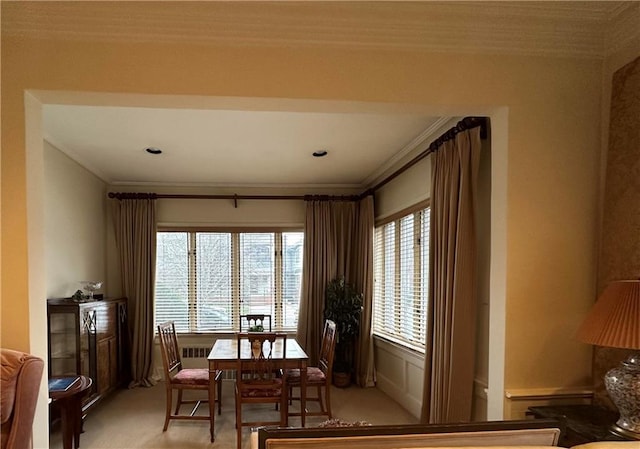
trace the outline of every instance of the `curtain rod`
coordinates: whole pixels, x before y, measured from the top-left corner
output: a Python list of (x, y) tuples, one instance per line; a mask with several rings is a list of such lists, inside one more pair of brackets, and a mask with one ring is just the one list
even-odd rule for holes
[(379, 189), (433, 152), (438, 150), (445, 142), (451, 140), (460, 132), (480, 126), (480, 139), (487, 139), (487, 117), (465, 117), (454, 126), (432, 142), (428, 148), (394, 172), (372, 187), (357, 195), (257, 195), (215, 194), (211, 195), (201, 194), (168, 194), (125, 192), (108, 192), (108, 198), (125, 199), (227, 199), (234, 200), (234, 205), (237, 209), (237, 200), (323, 200), (354, 201), (373, 194)]
[(371, 194), (407, 170), (430, 154), (436, 151), (447, 141), (451, 140), (460, 132), (480, 126), (480, 136), (483, 140), (487, 138), (487, 117), (465, 117), (454, 126), (448, 130), (430, 144), (428, 148), (394, 172), (372, 187), (361, 194), (361, 197)]
[(123, 199), (225, 199), (234, 200), (236, 208), (238, 200), (303, 200), (307, 201), (316, 200), (352, 201), (360, 199), (360, 195), (249, 195), (227, 194), (164, 194), (152, 193), (130, 192), (109, 192), (108, 197), (114, 199), (122, 200)]

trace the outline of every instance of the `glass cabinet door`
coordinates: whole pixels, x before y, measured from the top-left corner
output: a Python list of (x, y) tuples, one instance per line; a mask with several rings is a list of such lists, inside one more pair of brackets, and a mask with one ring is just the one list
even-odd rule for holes
[(77, 315), (73, 311), (61, 312), (49, 313), (49, 323), (50, 355), (49, 372), (50, 376), (70, 376), (78, 373), (78, 354)]

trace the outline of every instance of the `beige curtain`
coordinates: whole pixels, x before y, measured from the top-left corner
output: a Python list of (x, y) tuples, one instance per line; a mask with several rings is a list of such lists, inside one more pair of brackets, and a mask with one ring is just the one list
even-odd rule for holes
[(371, 335), (372, 298), (373, 286), (373, 248), (374, 214), (373, 196), (368, 196), (359, 201), (311, 199), (306, 201), (305, 238), (303, 268), (302, 291), (297, 334), (298, 341), (308, 354), (312, 365), (316, 363), (321, 342), (324, 317), (325, 289), (328, 282), (341, 275), (365, 295), (361, 321), (360, 336), (355, 355), (355, 369), (358, 383), (363, 386), (373, 386), (375, 379), (374, 375), (373, 342)]
[(432, 156), (431, 225), (429, 310), (428, 315), (429, 330), (427, 340), (422, 421), (432, 423), (463, 422), (471, 420), (474, 372), (476, 321), (476, 234), (475, 213), (477, 197), (477, 177), (480, 153), (480, 126), (459, 133), (453, 138), (445, 142)]
[(373, 195), (369, 195), (361, 200), (358, 205), (358, 221), (354, 244), (355, 250), (355, 257), (351, 264), (352, 270), (350, 277), (357, 288), (363, 292), (363, 309), (361, 319), (359, 343), (356, 352), (356, 371), (358, 384), (363, 387), (370, 387), (375, 385), (375, 375), (373, 349), (372, 326), (373, 273), (374, 210), (374, 202)]
[(150, 386), (154, 384), (151, 378), (154, 331), (154, 317), (153, 302), (156, 249), (156, 232), (155, 199), (143, 198), (145, 199), (121, 199), (112, 201), (112, 210), (116, 243), (119, 255), (123, 293), (128, 299), (128, 319), (131, 338), (131, 373), (132, 379), (129, 387)]

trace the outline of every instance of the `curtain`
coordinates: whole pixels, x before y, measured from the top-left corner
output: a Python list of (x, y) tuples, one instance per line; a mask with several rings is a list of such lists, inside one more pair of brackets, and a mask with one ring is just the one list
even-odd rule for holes
[(370, 387), (375, 385), (374, 353), (372, 331), (373, 281), (373, 251), (374, 229), (374, 200), (373, 195), (368, 195), (358, 203), (358, 217), (355, 243), (355, 256), (353, 261), (350, 265), (352, 269), (350, 277), (353, 281), (357, 289), (363, 292), (363, 309), (361, 317), (359, 342), (356, 351), (356, 367), (357, 383), (362, 387)]
[(476, 275), (477, 269), (475, 216), (477, 197), (477, 180), (480, 156), (480, 126), (459, 133), (455, 137), (443, 143), (432, 156), (430, 278), (427, 346), (426, 350), (422, 421), (432, 423), (464, 422), (471, 420), (474, 372), (476, 321)]
[(111, 202), (115, 233), (115, 238), (119, 256), (123, 293), (128, 299), (129, 330), (131, 341), (131, 382), (129, 387), (150, 386), (156, 383), (151, 379), (154, 330), (154, 320), (153, 299), (155, 276), (156, 234), (155, 200), (148, 198), (142, 199), (122, 199)]
[(373, 283), (373, 248), (374, 214), (373, 196), (369, 195), (358, 201), (311, 199), (306, 201), (305, 232), (302, 291), (297, 333), (297, 340), (309, 355), (311, 364), (317, 363), (318, 352), (321, 344), (324, 319), (325, 289), (328, 282), (341, 275), (359, 291), (363, 292), (363, 311), (361, 316), (360, 332), (354, 358), (357, 381), (361, 386), (372, 386), (375, 380), (374, 375), (373, 342), (371, 330)]

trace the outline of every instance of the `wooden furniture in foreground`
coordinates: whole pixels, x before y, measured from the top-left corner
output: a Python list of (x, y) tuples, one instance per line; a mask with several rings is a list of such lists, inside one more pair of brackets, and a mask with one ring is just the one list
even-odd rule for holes
[[(242, 426), (259, 426), (271, 424), (287, 425), (287, 398), (286, 381), (284, 376), (278, 376), (278, 371), (272, 358), (273, 350), (278, 339), (282, 341), (282, 352), (286, 355), (286, 334), (266, 332), (237, 333), (237, 348), (236, 373), (241, 373), (236, 376), (235, 391), (236, 424), (237, 434), (237, 448), (242, 449)], [(242, 422), (242, 404), (261, 404), (263, 403), (272, 403), (280, 406), (280, 419), (276, 421), (252, 421)], [(244, 360), (241, 356), (242, 342), (247, 342), (251, 350), (249, 359)]]
[(49, 378), (81, 375), (93, 380), (88, 392), (83, 397), (83, 413), (87, 412), (92, 406), (129, 380), (130, 367), (128, 347), (127, 308), (127, 298), (118, 298), (80, 302), (76, 302), (71, 299), (51, 299), (47, 300), (49, 361), (48, 368)]
[[(326, 320), (324, 326), (321, 350), (320, 349), (318, 367), (307, 367), (307, 387), (316, 387), (316, 396), (312, 397), (305, 394), (307, 402), (311, 401), (318, 402), (320, 407), (320, 411), (316, 412), (305, 411), (307, 416), (320, 416), (327, 415), (330, 420), (332, 417), (330, 395), (332, 370), (335, 352), (336, 336), (336, 323), (330, 320)], [(289, 369), (284, 372), (289, 390), (289, 402), (300, 399), (300, 397), (293, 397), (293, 387), (300, 387), (300, 369)], [(289, 416), (300, 416), (302, 413), (290, 413)], [(324, 388), (324, 400), (322, 394)]]
[(79, 448), (80, 433), (82, 432), (82, 399), (86, 392), (90, 390), (93, 383), (91, 378), (80, 375), (78, 380), (65, 391), (49, 391), (49, 396), (60, 410), (61, 415), (63, 448), (66, 449)]
[(248, 314), (244, 315), (240, 315), (239, 332), (265, 331), (272, 332), (272, 324), (271, 315), (267, 314)]
[[(170, 419), (183, 420), (187, 419), (196, 420), (210, 420), (210, 416), (194, 415), (202, 402), (209, 403), (209, 415), (213, 415), (215, 398), (209, 396), (209, 373), (207, 369), (183, 369), (181, 361), (174, 322), (170, 321), (157, 325), (165, 375), (166, 397), (166, 410), (163, 431), (167, 430)], [(207, 400), (183, 400), (183, 393), (184, 389), (207, 391)], [(180, 415), (180, 409), (183, 404), (195, 404), (189, 415)], [(221, 414), (221, 383), (218, 382), (217, 394), (218, 408), (218, 414)], [(175, 412), (171, 413), (173, 401), (172, 393), (174, 389), (178, 391)], [(217, 382), (223, 372), (219, 371), (214, 374)]]
[(529, 407), (527, 414), (539, 418), (555, 419), (561, 422), (565, 431), (561, 434), (559, 445), (566, 447), (574, 446), (580, 444), (601, 441), (611, 441), (626, 440), (622, 436), (611, 433), (611, 427), (618, 418), (618, 413), (609, 409), (593, 405), (583, 404), (575, 405), (539, 406)]
[(354, 446), (360, 448), (391, 449), (416, 447), (463, 446), (470, 448), (517, 446), (556, 446), (562, 425), (556, 420), (522, 420), (520, 421), (496, 421), (454, 424), (403, 425), (383, 426), (328, 427), (318, 428), (273, 428), (269, 427), (259, 428), (252, 442), (252, 449), (296, 449), (302, 447), (306, 449), (337, 449)]
[[(216, 340), (207, 358), (209, 365), (209, 379), (210, 397), (213, 397), (216, 385), (220, 381), (216, 379), (216, 374), (218, 370), (237, 370), (237, 359), (248, 360), (251, 358), (249, 343), (245, 340), (238, 342), (237, 338), (222, 338)], [(301, 369), (302, 374), (301, 379), (302, 391), (305, 391), (306, 383), (306, 368), (308, 361), (308, 356), (300, 346), (297, 341), (293, 339), (287, 340), (285, 349), (283, 342), (279, 338), (274, 345), (271, 357), (274, 368), (283, 370), (287, 369), (296, 368)], [(214, 441), (215, 433), (215, 414), (211, 414), (210, 433), (212, 442)], [(303, 411), (301, 418), (301, 425), (305, 426), (305, 395), (303, 394), (301, 400), (301, 408)], [(237, 349), (240, 343), (240, 350)]]

